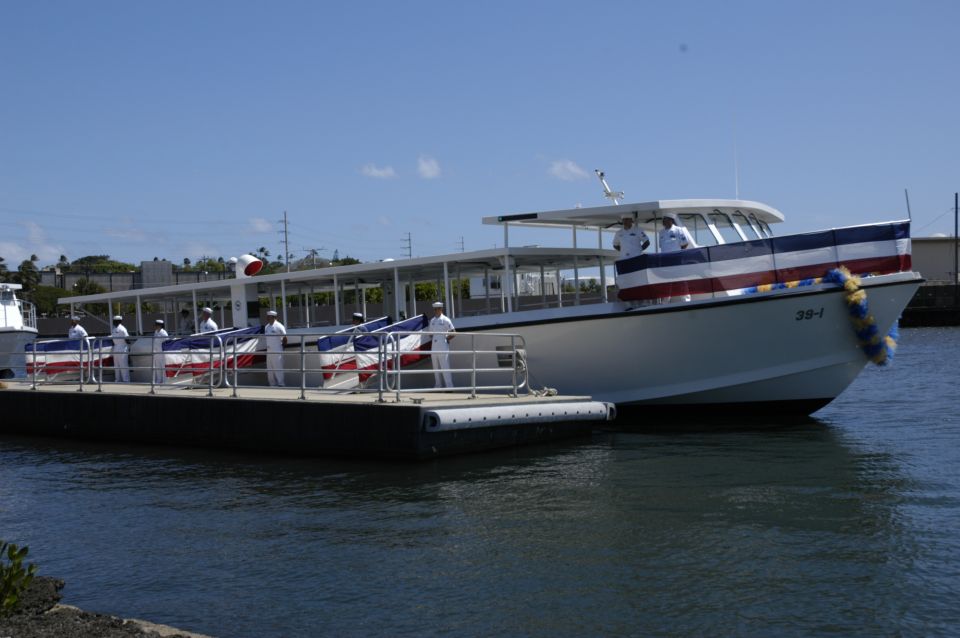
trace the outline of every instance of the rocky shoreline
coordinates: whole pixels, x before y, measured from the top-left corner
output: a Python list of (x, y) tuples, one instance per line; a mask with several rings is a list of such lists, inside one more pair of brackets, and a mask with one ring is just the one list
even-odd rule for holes
[(135, 619), (123, 619), (113, 616), (89, 612), (67, 605), (60, 605), (61, 596), (60, 591), (64, 586), (64, 582), (58, 579), (38, 576), (33, 581), (25, 593), (16, 612), (8, 617), (0, 618), (0, 638), (127, 638), (131, 637), (196, 638), (211, 638), (200, 634), (187, 632), (163, 625), (159, 625)]

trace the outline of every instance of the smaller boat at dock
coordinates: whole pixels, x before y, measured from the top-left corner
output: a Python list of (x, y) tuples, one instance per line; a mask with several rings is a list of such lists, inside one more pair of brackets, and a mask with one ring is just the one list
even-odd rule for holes
[(37, 335), (37, 319), (35, 306), (31, 302), (19, 299), (15, 292), (22, 289), (22, 284), (0, 283), (0, 379), (23, 377), (26, 370), (24, 352), (27, 345), (34, 341)]

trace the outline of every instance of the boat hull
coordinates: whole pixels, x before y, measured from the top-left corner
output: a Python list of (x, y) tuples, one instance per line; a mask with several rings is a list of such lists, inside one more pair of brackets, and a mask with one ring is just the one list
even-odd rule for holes
[[(580, 317), (532, 318), (530, 322), (505, 321), (494, 326), (474, 328), (515, 332), (524, 337), (532, 387), (551, 387), (565, 394), (589, 395), (598, 400), (614, 402), (622, 409), (645, 408), (675, 412), (706, 412), (810, 414), (836, 397), (850, 384), (868, 362), (851, 325), (843, 292), (834, 285), (659, 306)], [(863, 283), (871, 312), (882, 335), (888, 332), (922, 281), (912, 273), (871, 278)]]
[(21, 378), (25, 376), (26, 368), (26, 361), (24, 351), (27, 344), (31, 343), (36, 339), (37, 331), (28, 328), (20, 329), (6, 329), (0, 330), (0, 378)]

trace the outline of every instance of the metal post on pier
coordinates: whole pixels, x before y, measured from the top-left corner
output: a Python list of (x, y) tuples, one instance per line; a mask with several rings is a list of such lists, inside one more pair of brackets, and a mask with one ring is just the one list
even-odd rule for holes
[(305, 345), (306, 339), (305, 335), (300, 337), (299, 346), (300, 370), (301, 382), (300, 393), (299, 400), (306, 400), (306, 377), (307, 375), (305, 365)]
[(958, 219), (960, 219), (960, 193), (955, 192), (955, 226), (954, 241), (955, 245), (954, 274), (954, 307), (960, 306), (960, 268), (957, 267), (960, 266), (960, 235), (958, 235)]

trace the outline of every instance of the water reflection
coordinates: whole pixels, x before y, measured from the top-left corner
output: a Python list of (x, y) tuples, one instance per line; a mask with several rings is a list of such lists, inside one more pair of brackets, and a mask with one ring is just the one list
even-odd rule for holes
[(586, 443), (552, 444), (413, 465), (286, 458), (147, 447), (122, 449), (90, 443), (5, 439), (0, 444), (0, 486), (16, 485), (0, 507), (1, 528), (28, 542), (47, 571), (67, 578), (69, 603), (149, 618), (214, 634), (242, 636), (391, 633), (526, 634), (540, 635), (714, 633), (722, 626), (743, 633), (769, 633), (771, 628), (805, 633), (839, 628), (851, 633), (880, 631), (910, 615), (909, 581), (901, 577), (920, 553), (900, 509), (905, 495), (916, 489), (894, 454), (872, 451), (835, 428), (816, 422), (769, 432), (648, 434), (602, 433)]

